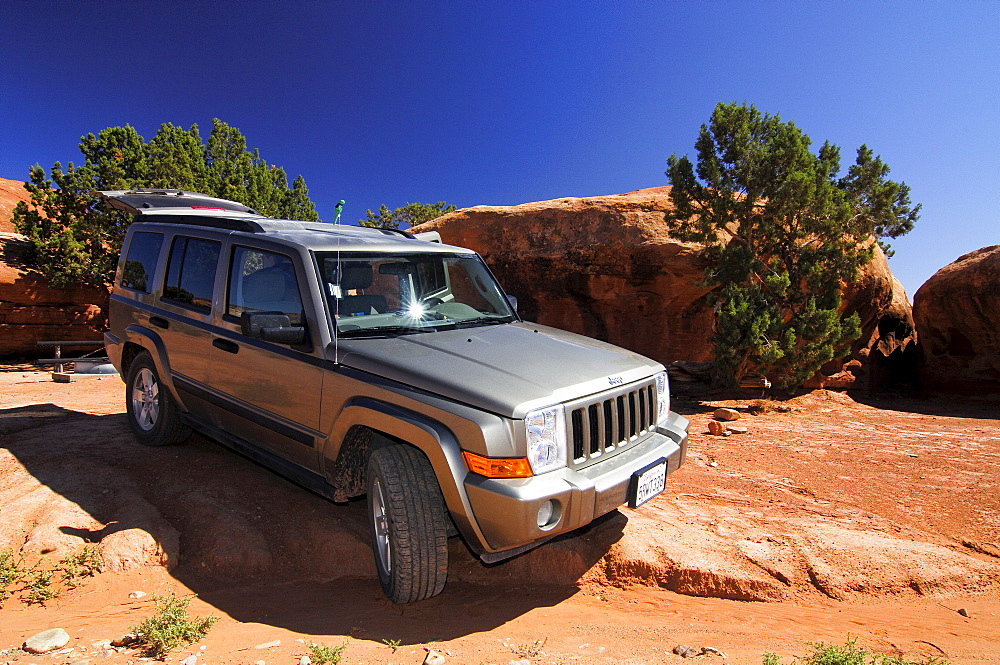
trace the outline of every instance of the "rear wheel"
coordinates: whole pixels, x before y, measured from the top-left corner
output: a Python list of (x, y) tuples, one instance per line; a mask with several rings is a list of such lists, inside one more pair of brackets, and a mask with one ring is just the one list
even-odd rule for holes
[(127, 381), (126, 408), (130, 425), (134, 434), (141, 444), (152, 446), (161, 446), (181, 442), (190, 436), (191, 430), (180, 421), (175, 402), (169, 392), (161, 382), (151, 356), (144, 352), (136, 356), (129, 368)]
[(387, 597), (395, 603), (415, 602), (440, 594), (445, 585), (448, 565), (447, 539), (448, 521), (444, 501), (432, 467), (426, 456), (416, 448), (403, 444), (392, 444), (372, 450), (367, 469), (367, 491), (370, 527), (375, 561), (382, 587)]

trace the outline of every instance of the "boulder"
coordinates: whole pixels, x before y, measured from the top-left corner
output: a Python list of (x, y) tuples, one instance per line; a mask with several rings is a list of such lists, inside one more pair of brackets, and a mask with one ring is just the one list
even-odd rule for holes
[[(669, 236), (663, 217), (670, 205), (668, 187), (657, 187), (619, 195), (560, 199), (510, 206), (479, 206), (455, 211), (413, 229), (418, 232), (437, 230), (446, 243), (472, 248), (482, 254), (510, 294), (516, 296), (523, 318), (617, 344), (667, 364), (680, 360), (703, 362), (712, 360), (713, 311), (707, 300), (709, 290), (701, 286), (706, 265), (701, 244), (681, 242)], [(817, 387), (870, 387), (868, 383), (886, 373), (865, 371), (873, 361), (900, 355), (914, 342), (912, 319), (906, 294), (892, 276), (883, 253), (877, 249), (875, 259), (846, 291), (845, 308), (862, 316), (863, 334), (848, 359), (829, 363), (812, 382)]]
[(976, 395), (1000, 393), (1000, 303), (1000, 245), (992, 245), (964, 255), (935, 273), (916, 293), (914, 299), (914, 316), (920, 333), (919, 346), (920, 352), (919, 375), (924, 388), (931, 391)]

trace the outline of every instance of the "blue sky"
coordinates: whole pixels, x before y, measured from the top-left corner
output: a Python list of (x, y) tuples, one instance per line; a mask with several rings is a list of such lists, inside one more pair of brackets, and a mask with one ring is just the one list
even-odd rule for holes
[(663, 171), (669, 154), (691, 153), (698, 129), (718, 101), (745, 102), (794, 122), (820, 145), (825, 139), (841, 146), (846, 163), (865, 142), (892, 167), (891, 178), (906, 181), (924, 212), (913, 233), (892, 243), (898, 254), (889, 263), (911, 296), (930, 275), (962, 254), (1000, 241), (1000, 1), (828, 2), (588, 2), (497, 2), (267, 1), (127, 2), (6, 0), (0, 33), (0, 177), (25, 180), (30, 164), (80, 161), (79, 138), (108, 126), (131, 124), (148, 140), (163, 121), (208, 130), (214, 116), (240, 129), (268, 162), (304, 176), (322, 217), (331, 221), (336, 200), (346, 199), (343, 221), (354, 221), (383, 202), (393, 208), (412, 201), (503, 205), (563, 197), (612, 194), (667, 184)]

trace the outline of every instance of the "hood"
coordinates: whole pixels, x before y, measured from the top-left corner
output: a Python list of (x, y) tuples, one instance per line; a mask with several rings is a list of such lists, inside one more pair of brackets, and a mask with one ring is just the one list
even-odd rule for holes
[(347, 366), (399, 382), (507, 417), (521, 418), (530, 410), (598, 393), (618, 385), (646, 378), (664, 368), (659, 363), (624, 349), (575, 334), (530, 323), (513, 323), (499, 325), (369, 339), (346, 339), (339, 342), (339, 362)]

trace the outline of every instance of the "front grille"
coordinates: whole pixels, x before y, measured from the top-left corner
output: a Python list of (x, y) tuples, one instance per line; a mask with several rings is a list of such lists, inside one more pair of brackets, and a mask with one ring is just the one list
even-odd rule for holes
[(573, 465), (579, 466), (591, 460), (626, 446), (652, 431), (657, 413), (655, 381), (626, 387), (568, 405), (570, 413), (570, 423)]

